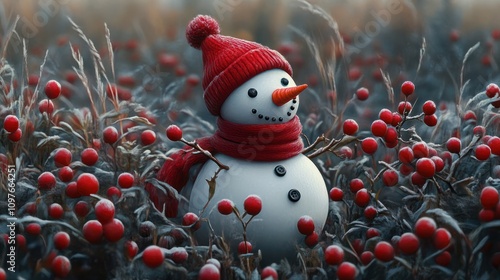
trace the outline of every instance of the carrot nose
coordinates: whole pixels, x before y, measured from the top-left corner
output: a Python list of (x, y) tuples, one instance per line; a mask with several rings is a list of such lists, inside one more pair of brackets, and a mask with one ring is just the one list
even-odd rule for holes
[(285, 104), (297, 96), (304, 90), (309, 86), (305, 84), (297, 86), (293, 87), (280, 88), (273, 91), (272, 96), (272, 100), (275, 105), (280, 106), (284, 105)]

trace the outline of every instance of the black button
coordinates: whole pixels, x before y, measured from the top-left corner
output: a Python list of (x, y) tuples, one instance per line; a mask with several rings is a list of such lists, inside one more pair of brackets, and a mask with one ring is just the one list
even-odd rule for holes
[(288, 193), (288, 198), (293, 202), (297, 202), (299, 199), (300, 201), (301, 195), (299, 191), (295, 189), (291, 189)]
[(285, 167), (281, 165), (277, 165), (274, 170), (275, 174), (280, 177), (284, 176), (286, 173), (286, 169)]

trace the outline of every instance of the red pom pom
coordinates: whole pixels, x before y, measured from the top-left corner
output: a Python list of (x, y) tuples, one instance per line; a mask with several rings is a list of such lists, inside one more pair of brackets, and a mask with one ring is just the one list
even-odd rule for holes
[(186, 37), (189, 44), (194, 48), (199, 49), (201, 45), (205, 38), (211, 35), (216, 35), (220, 33), (219, 25), (216, 20), (209, 16), (203, 15), (199, 15), (193, 19), (188, 25), (186, 29)]

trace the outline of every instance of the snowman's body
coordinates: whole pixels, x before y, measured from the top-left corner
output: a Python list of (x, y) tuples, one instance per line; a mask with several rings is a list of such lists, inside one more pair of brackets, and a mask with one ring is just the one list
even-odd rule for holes
[[(300, 153), (287, 159), (278, 161), (252, 161), (252, 159), (238, 159), (222, 154), (216, 155), (220, 162), (228, 166), (230, 170), (223, 170), (217, 175), (215, 192), (207, 208), (207, 212), (214, 208), (209, 217), (216, 234), (223, 235), (231, 244), (234, 251), (239, 242), (243, 241), (243, 227), (234, 214), (225, 216), (217, 212), (216, 205), (222, 199), (231, 199), (242, 214), (244, 212), (243, 203), (246, 197), (253, 194), (258, 195), (262, 200), (262, 211), (254, 217), (247, 228), (247, 237), (255, 250), (261, 250), (265, 261), (278, 261), (284, 257), (293, 258), (297, 252), (297, 245), (304, 244), (304, 236), (298, 232), (297, 223), (301, 216), (307, 215), (313, 218), (317, 233), (322, 230), (328, 214), (328, 194), (323, 178), (316, 166), (305, 156)], [(296, 95), (305, 88), (298, 89), (296, 94), (287, 98), (280, 102), (275, 99), (277, 89), (298, 88), (292, 78), (284, 70), (272, 69), (259, 74), (238, 87), (224, 102), (221, 109), (221, 117), (226, 120), (241, 124), (275, 124), (288, 122), (295, 117), (299, 102)], [(219, 167), (214, 162), (208, 161), (201, 169), (192, 187), (189, 210), (198, 214), (208, 201), (208, 180), (213, 177)], [(196, 234), (198, 238), (207, 240), (208, 235), (207, 226)], [(249, 155), (259, 151), (248, 151)]]
[[(324, 180), (315, 165), (305, 156), (301, 154), (285, 160), (274, 162), (258, 162), (242, 160), (220, 154), (215, 157), (231, 168), (227, 171), (221, 171), (218, 176), (215, 193), (207, 208), (208, 211), (215, 207), (209, 218), (216, 233), (224, 236), (226, 241), (232, 244), (232, 251), (243, 238), (243, 227), (233, 214), (226, 216), (219, 213), (216, 208), (217, 202), (224, 198), (232, 200), (241, 213), (244, 213), (243, 202), (248, 195), (257, 194), (262, 200), (262, 211), (254, 217), (247, 227), (247, 237), (255, 250), (261, 250), (264, 260), (271, 262), (277, 262), (284, 257), (293, 258), (297, 252), (297, 245), (303, 246), (305, 236), (299, 233), (297, 226), (297, 222), (301, 216), (308, 215), (313, 218), (317, 231), (322, 229), (326, 220), (328, 211), (328, 196)], [(211, 178), (219, 167), (211, 160), (202, 167), (193, 186), (190, 199), (190, 211), (198, 214), (208, 200), (208, 186), (206, 180)], [(197, 237), (206, 239), (208, 235), (207, 228), (198, 231)]]

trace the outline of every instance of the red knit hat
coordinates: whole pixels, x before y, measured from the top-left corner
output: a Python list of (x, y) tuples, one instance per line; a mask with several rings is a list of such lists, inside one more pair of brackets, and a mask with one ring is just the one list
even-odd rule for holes
[(199, 15), (190, 22), (186, 29), (186, 38), (191, 46), (202, 51), (204, 71), (203, 80), (202, 84), (204, 89), (204, 99), (209, 112), (214, 115), (218, 116), (222, 105), (225, 100), (234, 90), (254, 76), (265, 71), (273, 69), (282, 69), (292, 76), (292, 69), (290, 65), (280, 53), (260, 44), (232, 37), (220, 35), (219, 25), (212, 17), (208, 16)]

